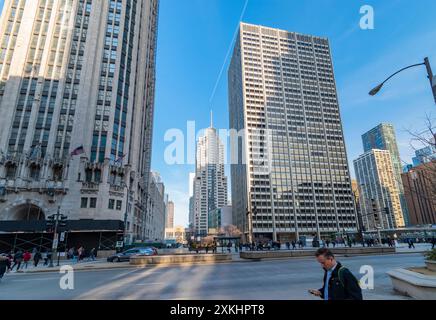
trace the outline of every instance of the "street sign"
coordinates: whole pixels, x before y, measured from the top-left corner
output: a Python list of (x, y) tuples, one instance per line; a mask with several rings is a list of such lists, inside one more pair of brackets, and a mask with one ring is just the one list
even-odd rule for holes
[(54, 239), (52, 249), (55, 250), (57, 249), (58, 245), (58, 239)]
[(65, 232), (61, 232), (60, 237), (60, 242), (64, 242), (65, 240)]
[(116, 244), (116, 248), (122, 248), (123, 246), (123, 241), (117, 241)]

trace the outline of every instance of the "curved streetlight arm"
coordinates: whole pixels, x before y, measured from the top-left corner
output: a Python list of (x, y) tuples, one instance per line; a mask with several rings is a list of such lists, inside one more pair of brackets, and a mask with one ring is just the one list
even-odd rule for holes
[(381, 90), (384, 84), (396, 75), (408, 69), (419, 66), (424, 65), (426, 65), (425, 61), (424, 63), (414, 64), (401, 69), (390, 76), (380, 84), (369, 92), (369, 95), (374, 96)]
[(383, 80), (382, 85), (386, 83), (389, 80), (399, 73), (405, 70), (415, 67), (423, 65), (425, 65), (425, 63), (421, 63), (417, 64), (411, 65), (400, 70), (396, 72), (390, 76), (384, 81)]

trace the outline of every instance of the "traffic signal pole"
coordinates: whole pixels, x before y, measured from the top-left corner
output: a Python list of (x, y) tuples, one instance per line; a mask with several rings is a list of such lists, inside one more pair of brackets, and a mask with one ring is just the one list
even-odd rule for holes
[[(58, 239), (58, 234), (57, 232), (59, 219), (60, 213), (60, 207), (59, 205), (57, 212), (54, 216), (54, 233), (52, 247), (52, 257), (50, 260), (49, 268), (54, 267), (53, 262), (53, 258), (56, 257), (57, 253)], [(59, 265), (59, 259), (58, 261), (58, 267)]]
[[(67, 216), (62, 215), (60, 212), (60, 205), (57, 210), (57, 213), (47, 217), (49, 226), (53, 225), (54, 229), (53, 241), (52, 246), (52, 257), (50, 261), (49, 267), (53, 267), (53, 259), (56, 258), (59, 241), (59, 236), (58, 231), (59, 225), (63, 227), (67, 226), (66, 225)], [(59, 262), (60, 258), (61, 257), (57, 256), (57, 266), (59, 266)]]

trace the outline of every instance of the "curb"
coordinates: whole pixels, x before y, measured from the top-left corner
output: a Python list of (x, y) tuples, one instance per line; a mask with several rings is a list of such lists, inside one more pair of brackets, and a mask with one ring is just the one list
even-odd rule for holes
[[(113, 265), (115, 266), (95, 267), (88, 267), (75, 269), (73, 266), (73, 270), (76, 272), (81, 271), (104, 270), (118, 269), (129, 268), (134, 268), (134, 266), (128, 265)], [(48, 273), (59, 273), (60, 269), (61, 268), (55, 267), (52, 269), (45, 269), (32, 271), (20, 272), (21, 271), (14, 273), (17, 274), (27, 274)]]

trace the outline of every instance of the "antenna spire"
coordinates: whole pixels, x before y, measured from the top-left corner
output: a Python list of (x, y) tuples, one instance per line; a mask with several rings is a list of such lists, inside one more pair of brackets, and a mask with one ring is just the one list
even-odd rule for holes
[(210, 128), (213, 128), (213, 112), (211, 109), (210, 114)]

